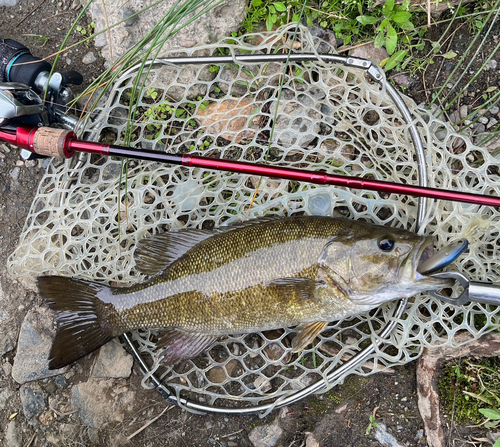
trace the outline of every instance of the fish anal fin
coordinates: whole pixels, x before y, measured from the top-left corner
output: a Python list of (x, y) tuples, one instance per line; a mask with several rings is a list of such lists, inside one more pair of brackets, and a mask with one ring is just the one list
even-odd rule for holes
[(315, 322), (307, 323), (303, 323), (297, 326), (295, 330), (297, 334), (292, 341), (292, 348), (293, 352), (297, 352), (302, 350), (310, 344), (311, 344), (318, 334), (324, 330), (328, 323), (324, 321), (317, 321)]
[(161, 234), (140, 240), (138, 243), (134, 253), (134, 259), (137, 266), (141, 273), (152, 276), (162, 273), (169, 265), (181, 257), (197, 244), (215, 234), (214, 232), (196, 229), (187, 229), (185, 230), (179, 230)]
[(169, 328), (162, 331), (159, 335), (157, 346), (163, 350), (160, 355), (162, 363), (168, 365), (174, 365), (182, 361), (188, 360), (197, 356), (215, 342), (220, 337), (214, 336), (187, 332), (176, 328)]

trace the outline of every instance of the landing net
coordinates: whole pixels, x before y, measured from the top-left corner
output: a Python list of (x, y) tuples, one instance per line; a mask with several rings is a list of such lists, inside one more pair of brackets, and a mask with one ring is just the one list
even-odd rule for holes
[[(143, 73), (144, 89), (133, 121), (129, 121), (128, 111), (137, 69), (123, 76), (106, 99), (100, 102), (81, 135), (90, 140), (124, 143), (127, 126), (132, 126), (132, 146), (300, 168), (418, 185), (418, 161), (408, 126), (383, 85), (370, 81), (362, 70), (319, 61), (291, 64), (286, 72), (283, 63), (178, 65), (156, 62)], [(134, 161), (128, 163), (85, 154), (79, 162), (51, 160), (27, 218), (19, 243), (8, 264), (9, 273), (33, 289), (35, 276), (47, 274), (84, 278), (120, 286), (143, 281), (133, 261), (133, 250), (140, 238), (182, 228), (211, 228), (264, 215), (288, 216), (298, 214), (325, 215), (337, 214), (378, 224), (416, 230), (417, 200), (410, 197), (316, 186), (304, 183)], [(154, 348), (155, 333), (140, 331), (129, 335), (149, 371), (143, 385), (152, 386), (148, 379), (153, 373), (177, 402), (191, 410), (236, 412), (255, 411), (267, 412), (309, 392), (323, 392), (343, 381), (348, 374), (367, 375), (417, 359), (424, 347), (459, 346), (455, 336), (464, 330), (476, 337), (500, 327), (498, 309), (477, 303), (455, 308), (424, 294), (411, 299), (404, 312), (397, 312), (398, 303), (388, 303), (369, 313), (332, 324), (300, 355), (290, 352), (290, 328), (225, 338), (197, 358), (169, 369), (159, 365)], [(500, 196), (498, 159), (425, 109), (405, 97), (426, 149), (429, 186)], [(492, 208), (443, 201), (429, 203), (421, 229), (435, 236), (439, 248), (460, 237), (468, 237), (471, 248), (450, 267), (473, 280), (498, 282), (500, 253), (499, 212)], [(302, 52), (334, 52), (333, 48), (301, 27), (294, 45), (290, 26), (273, 32), (227, 39), (216, 44), (183, 51), (184, 56)], [(374, 348), (361, 364), (351, 366), (351, 359), (366, 347)], [(391, 321), (395, 328), (384, 337), (382, 330)]]

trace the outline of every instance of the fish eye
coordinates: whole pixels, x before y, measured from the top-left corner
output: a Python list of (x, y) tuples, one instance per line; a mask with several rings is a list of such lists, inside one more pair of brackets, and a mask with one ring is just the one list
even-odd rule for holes
[(383, 251), (389, 252), (393, 249), (395, 245), (395, 241), (389, 236), (382, 236), (378, 241), (378, 247)]

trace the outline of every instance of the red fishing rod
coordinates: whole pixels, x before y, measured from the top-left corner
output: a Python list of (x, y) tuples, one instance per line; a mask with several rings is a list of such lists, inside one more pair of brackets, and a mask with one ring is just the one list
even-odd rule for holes
[(159, 162), (168, 164), (209, 169), (307, 182), (316, 184), (341, 186), (353, 189), (362, 189), (386, 193), (399, 194), (491, 206), (500, 208), (500, 197), (453, 191), (427, 187), (400, 184), (386, 181), (374, 180), (325, 173), (323, 172), (274, 166), (247, 162), (241, 162), (222, 159), (205, 157), (188, 154), (172, 154), (158, 151), (78, 140), (72, 131), (46, 127), (27, 128), (18, 126), (15, 130), (0, 130), (0, 139), (24, 149), (40, 155), (56, 157), (69, 158), (78, 152)]
[[(300, 181), (382, 192), (500, 207), (500, 197), (402, 184), (320, 172), (204, 157), (187, 154), (175, 154), (78, 140), (72, 131), (44, 127), (54, 122), (71, 129), (77, 124), (77, 120), (66, 113), (66, 104), (71, 96), (66, 84), (79, 84), (82, 80), (81, 74), (74, 72), (54, 73), (50, 75), (50, 65), (33, 56), (26, 47), (15, 41), (0, 38), (0, 97), (0, 127), (0, 139), (33, 153), (48, 156), (70, 158), (77, 152), (123, 157), (179, 165)], [(350, 57), (345, 58), (338, 55), (321, 54), (320, 59), (324, 62), (335, 63), (363, 70), (374, 82), (383, 83), (383, 77), (379, 69), (368, 60)], [(257, 55), (236, 55), (236, 62), (246, 63), (282, 62), (292, 61), (299, 62), (319, 60), (317, 54)], [(175, 65), (187, 63), (202, 64), (235, 62), (232, 55), (219, 57), (173, 58), (162, 60)], [(420, 161), (419, 176), (426, 182), (423, 150), (416, 125), (410, 124), (410, 131)], [(411, 124), (413, 119), (404, 102), (388, 83), (385, 87), (406, 122)], [(51, 100), (45, 103), (36, 95), (46, 91)], [(47, 108), (47, 103), (55, 105)], [(23, 86), (16, 82), (28, 84)]]

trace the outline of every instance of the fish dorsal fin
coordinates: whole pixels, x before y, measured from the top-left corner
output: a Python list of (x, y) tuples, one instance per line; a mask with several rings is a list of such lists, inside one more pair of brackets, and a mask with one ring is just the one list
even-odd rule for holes
[(134, 259), (137, 267), (141, 273), (149, 276), (153, 276), (162, 273), (167, 267), (186, 253), (197, 244), (206, 239), (215, 235), (246, 227), (269, 222), (283, 218), (275, 216), (273, 217), (262, 217), (242, 222), (233, 223), (226, 226), (222, 226), (213, 230), (187, 229), (176, 230), (166, 233), (156, 235), (139, 241), (134, 253)]
[(197, 356), (203, 351), (216, 341), (218, 337), (214, 336), (187, 332), (176, 328), (167, 328), (160, 333), (157, 346), (163, 349), (160, 355), (162, 363), (168, 365), (174, 365), (182, 361), (188, 360)]
[(238, 222), (234, 222), (227, 224), (229, 225), (224, 225), (218, 228), (219, 231), (229, 231), (235, 229), (240, 229), (246, 227), (253, 226), (259, 224), (264, 224), (278, 220), (284, 219), (284, 216), (262, 216), (264, 217), (259, 217), (248, 220)]
[(292, 348), (293, 352), (297, 352), (302, 350), (310, 344), (315, 339), (318, 334), (324, 330), (328, 323), (324, 321), (316, 321), (318, 322), (304, 323), (299, 325), (295, 330), (297, 334), (292, 341)]
[(171, 263), (178, 259), (197, 244), (215, 234), (215, 232), (205, 230), (193, 229), (186, 229), (161, 234), (140, 240), (138, 243), (134, 253), (134, 259), (137, 266), (141, 273), (151, 276), (162, 273)]

